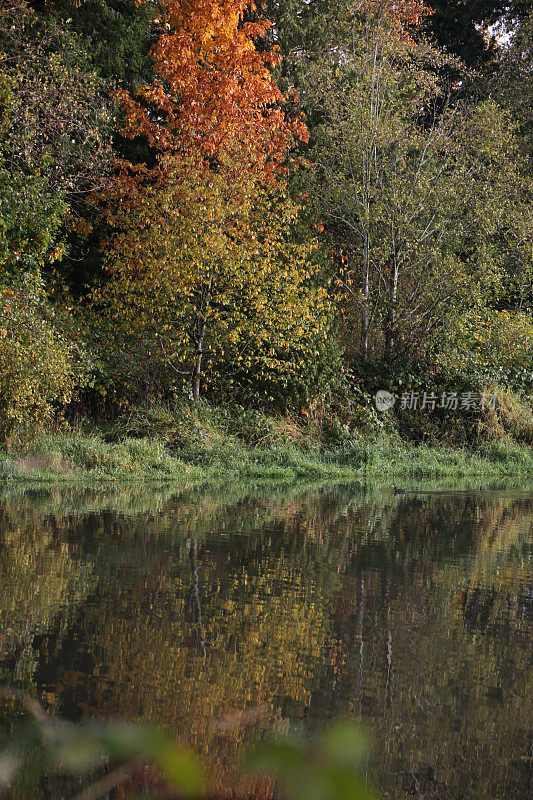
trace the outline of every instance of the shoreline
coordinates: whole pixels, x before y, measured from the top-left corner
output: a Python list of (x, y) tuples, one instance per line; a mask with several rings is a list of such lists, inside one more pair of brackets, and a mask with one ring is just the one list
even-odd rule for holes
[(254, 446), (232, 439), (221, 442), (187, 443), (173, 447), (158, 437), (126, 437), (109, 442), (98, 432), (87, 435), (73, 432), (43, 436), (23, 452), (0, 452), (0, 483), (57, 486), (128, 486), (142, 484), (173, 486), (179, 489), (224, 481), (260, 480), (292, 483), (302, 480), (363, 482), (393, 479), (402, 486), (415, 479), (450, 478), (458, 480), (472, 478), (508, 479), (533, 478), (533, 447), (490, 444), (476, 450), (443, 446), (420, 445), (397, 441), (363, 441), (336, 448), (302, 447), (294, 443), (281, 442)]

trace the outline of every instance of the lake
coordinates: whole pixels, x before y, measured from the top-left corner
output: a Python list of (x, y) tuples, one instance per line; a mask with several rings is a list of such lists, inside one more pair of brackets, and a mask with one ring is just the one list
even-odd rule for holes
[[(450, 800), (525, 800), (533, 797), (532, 759), (533, 755), (533, 487), (396, 495), (387, 487), (231, 487), (179, 493), (140, 487), (106, 492), (57, 489), (3, 495), (0, 504), (0, 679), (34, 694), (50, 712), (74, 721), (96, 715), (150, 721), (166, 726), (203, 756), (217, 780), (229, 782), (236, 759), (252, 741), (289, 732), (310, 736), (336, 717), (351, 717), (367, 727), (372, 743), (367, 770), (384, 797)], [(3, 714), (4, 741), (11, 723)]]

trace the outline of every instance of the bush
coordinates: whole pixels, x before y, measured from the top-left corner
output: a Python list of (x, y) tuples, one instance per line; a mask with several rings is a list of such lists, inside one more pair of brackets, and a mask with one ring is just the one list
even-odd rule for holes
[(71, 399), (75, 386), (81, 381), (83, 370), (79, 364), (75, 345), (69, 339), (52, 308), (46, 300), (41, 279), (34, 276), (26, 276), (18, 289), (7, 286), (0, 286), (0, 441), (6, 446), (27, 442), (46, 427), (54, 416), (55, 410)]
[(489, 406), (485, 409), (480, 422), (480, 433), (485, 440), (514, 445), (518, 444), (533, 445), (533, 410), (531, 398), (523, 397), (511, 391), (496, 386), (492, 386), (487, 389), (487, 393), (495, 395), (496, 401), (494, 407)]
[(508, 388), (517, 390), (530, 388), (533, 380), (533, 320), (529, 314), (515, 311), (484, 309), (481, 311), (473, 310), (462, 316), (447, 329), (438, 359), (439, 364), (450, 377), (468, 378), (471, 384), (481, 385), (488, 380)]

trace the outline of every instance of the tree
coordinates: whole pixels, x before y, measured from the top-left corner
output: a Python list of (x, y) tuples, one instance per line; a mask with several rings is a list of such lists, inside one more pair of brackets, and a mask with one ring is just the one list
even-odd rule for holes
[(103, 83), (95, 74), (76, 37), (53, 21), (40, 17), (21, 0), (8, 0), (0, 10), (0, 248), (0, 437), (4, 444), (30, 437), (52, 418), (57, 407), (69, 400), (82, 377), (80, 340), (67, 311), (53, 308), (43, 276), (67, 254), (69, 228), (84, 221), (86, 195), (106, 176), (111, 164), (109, 103), (102, 96)]
[(49, 13), (63, 21), (68, 20), (69, 29), (75, 31), (83, 36), (86, 51), (99, 74), (113, 85), (135, 90), (141, 85), (148, 83), (153, 77), (153, 64), (150, 54), (150, 48), (155, 44), (157, 37), (155, 20), (158, 7), (157, 3), (146, 1), (140, 4), (134, 0), (86, 0), (82, 3), (71, 0), (54, 0)]
[(439, 46), (457, 57), (470, 68), (484, 71), (496, 65), (500, 55), (500, 46), (497, 40), (497, 33), (512, 33), (526, 20), (530, 12), (530, 0), (470, 0), (466, 2), (459, 0), (433, 0), (430, 4), (434, 12), (426, 21), (425, 29)]
[(518, 124), (524, 151), (529, 160), (530, 171), (533, 163), (533, 114), (531, 100), (533, 88), (533, 10), (520, 26), (518, 26), (510, 42), (502, 52), (498, 71), (489, 82), (489, 90), (494, 98), (502, 105), (510, 110)]
[(449, 53), (460, 58), (462, 62), (471, 68), (478, 68), (496, 59), (498, 49), (495, 37), (491, 33), (491, 26), (501, 20), (510, 4), (504, 0), (470, 0), (466, 3), (459, 0), (433, 0), (430, 4), (434, 12), (426, 21), (426, 30), (438, 45)]
[[(435, 68), (445, 60), (439, 53), (416, 41), (383, 4), (373, 3), (353, 19), (351, 38), (337, 42), (318, 64), (310, 66), (304, 100), (322, 113), (322, 124), (316, 129), (312, 158), (316, 165), (312, 187), (317, 212), (333, 236), (337, 262), (345, 263), (339, 280), (346, 299), (355, 304), (359, 313), (360, 355), (366, 359), (372, 334), (374, 352), (380, 349), (387, 361), (394, 352), (412, 356), (421, 350), (430, 333), (437, 328), (450, 304), (457, 309), (467, 297), (474, 305), (481, 292), (498, 284), (493, 269), (497, 259), (486, 257), (507, 224), (511, 228), (510, 187), (516, 200), (520, 182), (514, 165), (515, 152), (511, 125), (493, 103), (473, 109), (443, 107)], [(510, 210), (504, 224), (501, 211)]]
[(64, 234), (67, 217), (74, 219), (82, 214), (83, 200), (111, 167), (110, 128), (111, 114), (109, 105), (102, 96), (102, 82), (95, 74), (77, 39), (53, 21), (39, 18), (22, 0), (9, 0), (0, 10), (0, 103), (2, 141), (0, 149), (0, 162), (3, 172), (2, 195), (6, 202), (2, 202), (2, 272), (6, 273), (41, 266), (48, 261), (59, 259), (66, 249)]
[(107, 303), (111, 317), (122, 314), (147, 350), (148, 361), (174, 370), (178, 385), (190, 374), (193, 398), (200, 397), (202, 377), (225, 376), (229, 384), (238, 373), (255, 372), (255, 388), (274, 373), (282, 383), (303, 367), (302, 359), (319, 348), (327, 327), (328, 310), (324, 291), (312, 283), (318, 271), (309, 261), (310, 247), (290, 244), (289, 232), (298, 209), (283, 196), (282, 167), (294, 136), (306, 137), (306, 128), (298, 118), (288, 119), (282, 109), (284, 99), (269, 69), (278, 60), (277, 52), (259, 52), (253, 42), (266, 30), (268, 22), (243, 22), (244, 0), (190, 0), (186, 4), (169, 0), (162, 9), (160, 36), (152, 51), (157, 79), (134, 94), (121, 90), (117, 96), (124, 112), (123, 136), (134, 138), (143, 135), (156, 155), (155, 165), (134, 165), (124, 161), (105, 195), (109, 223), (118, 231), (109, 242), (107, 264), (112, 280), (97, 299)]
[(18, 279), (14, 287), (0, 284), (0, 442), (5, 446), (20, 445), (30, 440), (52, 421), (59, 405), (70, 401), (76, 387), (83, 383), (87, 360), (67, 313), (54, 310), (48, 300), (42, 281), (39, 276), (25, 275)]
[[(97, 314), (103, 301), (113, 330), (120, 330), (142, 372), (162, 364), (166, 372), (172, 371), (178, 385), (190, 382), (193, 398), (200, 398), (202, 378), (213, 386), (216, 377), (231, 382), (234, 375), (250, 371), (256, 376), (256, 390), (260, 381), (274, 374), (283, 385), (295, 370), (305, 369), (305, 358), (316, 356), (329, 325), (329, 309), (325, 290), (316, 286), (310, 246), (291, 243), (289, 234), (297, 209), (292, 202), (270, 193), (226, 156), (218, 172), (206, 170), (202, 157), (182, 154), (179, 160), (170, 155), (162, 159), (157, 182), (139, 192), (128, 190), (128, 183), (117, 183), (109, 220), (118, 232), (107, 244), (107, 265), (111, 280), (95, 298)], [(135, 375), (135, 364), (131, 362), (125, 374)]]
[[(429, 240), (434, 244), (433, 227), (437, 236), (439, 222), (427, 195), (436, 191), (434, 180), (438, 171), (435, 156), (447, 142), (448, 128), (434, 123), (427, 135), (416, 124), (421, 110), (436, 92), (435, 77), (420, 65), (421, 56), (401, 21), (383, 4), (372, 3), (363, 6), (351, 23), (351, 38), (334, 42), (318, 64), (311, 65), (304, 96), (307, 103), (322, 111), (322, 124), (317, 127), (312, 157), (316, 165), (314, 192), (318, 210), (338, 232), (343, 245), (343, 258), (350, 258), (348, 292), (355, 270), (360, 288), (360, 348), (363, 359), (367, 357), (371, 330), (380, 320), (385, 326), (385, 356), (390, 357), (397, 320), (400, 275), (406, 267), (409, 273), (409, 291), (415, 294), (426, 263)], [(428, 148), (431, 153), (432, 177), (428, 172)], [(412, 184), (414, 175), (420, 178), (418, 183)]]

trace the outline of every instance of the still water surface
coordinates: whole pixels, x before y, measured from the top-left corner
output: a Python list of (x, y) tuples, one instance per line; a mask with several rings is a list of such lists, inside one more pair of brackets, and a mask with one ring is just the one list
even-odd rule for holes
[[(362, 720), (373, 734), (373, 755), (368, 768), (385, 796), (397, 800), (413, 796), (443, 800), (526, 800), (532, 798), (533, 658), (533, 491), (495, 491), (394, 496), (391, 491), (348, 487), (250, 490), (232, 487), (213, 492), (194, 490), (178, 496), (138, 489), (106, 494), (91, 492), (31, 492), (0, 501), (0, 680), (33, 692), (51, 712), (75, 720), (94, 715), (117, 716), (165, 724), (206, 757), (213, 770), (223, 775), (251, 740), (289, 731), (313, 732), (338, 715)], [(257, 710), (241, 719), (249, 725), (225, 725), (245, 710)]]

